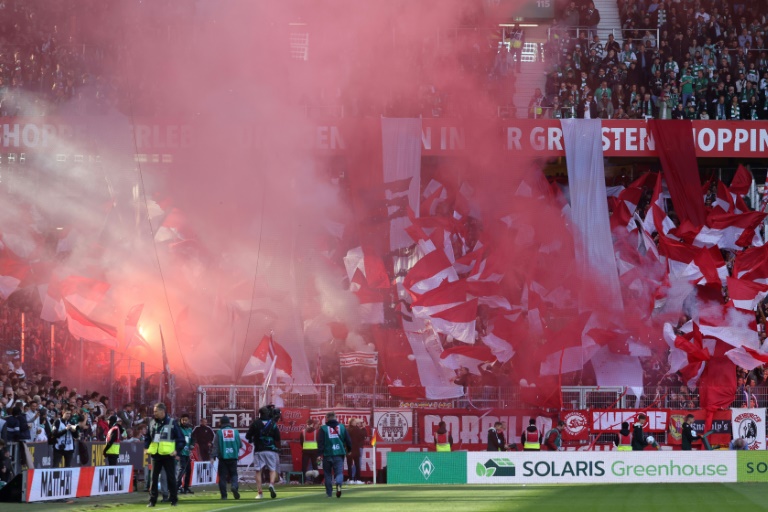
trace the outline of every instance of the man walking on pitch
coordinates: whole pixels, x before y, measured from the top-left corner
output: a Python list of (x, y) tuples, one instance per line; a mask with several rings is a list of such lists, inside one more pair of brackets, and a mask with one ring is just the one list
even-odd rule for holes
[(323, 457), (323, 467), (325, 479), (326, 495), (330, 498), (332, 493), (334, 478), (336, 485), (336, 497), (340, 498), (342, 493), (343, 475), (343, 466), (346, 454), (351, 450), (351, 439), (345, 427), (337, 421), (334, 411), (326, 413), (326, 424), (321, 427), (318, 439), (318, 451)]
[(240, 496), (238, 488), (238, 475), (237, 468), (238, 458), (241, 447), (240, 435), (235, 429), (231, 427), (229, 417), (223, 416), (220, 420), (221, 429), (215, 435), (215, 443), (213, 447), (215, 454), (219, 460), (218, 468), (219, 484), (221, 499), (227, 499), (227, 495), (226, 484), (228, 479), (230, 480), (231, 488), (235, 500), (239, 500)]
[(247, 440), (254, 444), (254, 457), (256, 473), (257, 493), (256, 499), (262, 499), (262, 471), (265, 467), (269, 472), (269, 491), (272, 499), (277, 497), (274, 486), (279, 466), (279, 460), (280, 432), (277, 424), (281, 417), (281, 411), (272, 404), (259, 409), (259, 418), (251, 426), (246, 436)]

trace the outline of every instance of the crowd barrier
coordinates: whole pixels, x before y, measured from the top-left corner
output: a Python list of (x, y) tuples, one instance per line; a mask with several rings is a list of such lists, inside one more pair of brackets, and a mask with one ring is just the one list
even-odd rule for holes
[(711, 483), (768, 482), (768, 451), (731, 451), (717, 450), (712, 451), (572, 452), (453, 452), (447, 453), (391, 452), (388, 458), (388, 484), (510, 484), (639, 483)]

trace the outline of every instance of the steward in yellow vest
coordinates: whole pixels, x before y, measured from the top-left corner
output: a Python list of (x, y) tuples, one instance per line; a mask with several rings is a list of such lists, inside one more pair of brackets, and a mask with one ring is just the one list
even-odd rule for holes
[(122, 426), (122, 420), (114, 415), (109, 418), (108, 423), (110, 428), (107, 433), (106, 438), (107, 443), (104, 452), (108, 466), (114, 466), (118, 465), (118, 461), (120, 450), (120, 444), (125, 433)]
[(535, 419), (531, 418), (529, 421), (529, 425), (523, 433), (521, 439), (524, 451), (540, 451), (541, 447), (540, 440), (540, 436), (537, 428)]
[(161, 471), (165, 470), (170, 497), (170, 502), (173, 507), (178, 501), (178, 489), (175, 471), (175, 460), (178, 452), (182, 450), (186, 444), (184, 436), (179, 427), (166, 413), (166, 406), (162, 403), (157, 403), (154, 408), (154, 420), (150, 423), (147, 437), (145, 441), (146, 452), (152, 456), (152, 468), (149, 507), (154, 507), (157, 501), (159, 476)]
[(318, 478), (319, 474), (317, 462), (318, 456), (318, 445), (317, 441), (318, 431), (318, 423), (315, 419), (309, 418), (307, 423), (300, 436), (300, 441), (302, 444), (302, 469), (305, 473), (305, 477), (308, 482), (313, 482)]
[(620, 451), (632, 451), (632, 438), (631, 433), (628, 422), (623, 422), (622, 427), (618, 435), (617, 450)]
[(435, 448), (437, 452), (452, 452), (453, 439), (451, 435), (447, 430), (445, 421), (441, 421), (438, 425), (438, 429), (435, 435)]

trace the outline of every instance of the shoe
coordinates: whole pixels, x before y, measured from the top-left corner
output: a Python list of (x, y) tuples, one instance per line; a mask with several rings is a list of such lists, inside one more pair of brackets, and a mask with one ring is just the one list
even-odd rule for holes
[(262, 493), (258, 493), (256, 497), (254, 498), (258, 500), (263, 499), (263, 495)]
[(275, 499), (277, 496), (276, 492), (273, 486), (270, 486), (269, 489), (270, 495), (272, 499)]
[(156, 504), (151, 502), (149, 504), (148, 502), (147, 508), (151, 508), (156, 506)]
[(232, 493), (233, 495), (235, 500), (239, 500), (240, 498), (240, 494), (238, 490), (234, 490), (233, 488)]
[(194, 490), (193, 492), (192, 490), (188, 488), (184, 490), (184, 494), (194, 494)]
[(342, 494), (342, 487), (341, 485), (337, 485), (336, 496), (338, 498), (340, 498)]
[(170, 505), (173, 507), (177, 506), (178, 502), (176, 501), (172, 501)]

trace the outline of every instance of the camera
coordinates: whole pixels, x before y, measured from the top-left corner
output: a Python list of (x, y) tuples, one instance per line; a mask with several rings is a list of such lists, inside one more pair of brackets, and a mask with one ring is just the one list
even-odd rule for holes
[(259, 408), (259, 419), (263, 421), (267, 421), (271, 420), (278, 421), (281, 417), (281, 411), (272, 404)]

